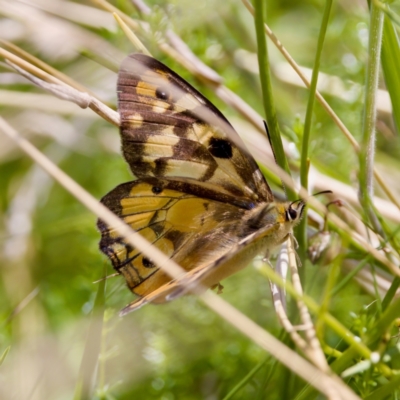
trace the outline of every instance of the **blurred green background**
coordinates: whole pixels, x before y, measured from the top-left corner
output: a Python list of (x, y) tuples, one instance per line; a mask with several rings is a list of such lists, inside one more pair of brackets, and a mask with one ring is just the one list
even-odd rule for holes
[[(93, 282), (113, 272), (109, 262), (98, 250), (99, 233), (96, 228), (96, 218), (28, 158), (6, 136), (0, 135), (0, 354), (10, 348), (0, 368), (0, 399), (71, 399), (76, 392), (89, 330), (90, 318), (99, 284)], [(238, 399), (273, 399), (296, 398), (306, 384), (190, 295), (160, 307), (149, 305), (123, 319), (118, 318), (118, 311), (133, 298), (122, 278), (107, 279), (104, 325), (100, 332), (101, 352), (91, 399), (222, 399), (254, 369), (255, 373), (231, 398)], [(263, 116), (260, 86), (257, 73), (256, 44), (253, 19), (240, 1), (153, 1), (147, 3), (152, 13), (138, 13), (133, 2), (119, 0), (112, 3), (136, 20), (146, 21), (150, 29), (136, 33), (154, 55), (195, 86), (221, 109), (243, 136), (247, 134), (241, 115), (227, 105), (175, 61), (161, 52), (157, 44), (171, 28), (202, 61), (220, 74), (227, 86)], [(0, 38), (13, 43), (76, 80), (113, 108), (116, 103), (116, 73), (104, 65), (117, 66), (124, 56), (134, 50), (110, 14), (89, 1), (32, 0), (24, 2), (0, 1)], [(0, 115), (98, 200), (116, 186), (132, 179), (120, 154), (118, 129), (93, 113), (57, 99), (37, 88), (2, 63), (0, 67)], [(361, 134), (369, 12), (366, 1), (337, 1), (333, 7), (321, 61), (321, 72), (337, 78), (324, 94), (331, 106), (359, 141)], [(268, 1), (267, 22), (295, 60), (303, 67), (312, 68), (324, 3), (316, 0), (294, 1)], [(348, 185), (352, 195), (357, 193), (357, 155), (320, 105), (316, 103), (312, 127), (310, 154), (312, 165), (324, 174)], [(293, 76), (286, 69), (283, 58), (269, 42), (274, 94), (281, 130), (290, 144), (293, 167), (297, 165), (308, 92), (289, 82)], [(271, 303), (268, 280), (253, 268), (249, 267), (224, 281), (223, 298), (277, 337), (284, 337)], [(330, 302), (329, 311), (361, 338), (372, 320), (364, 316), (368, 307), (384, 289), (377, 284), (374, 290), (354, 279)], [(400, 191), (398, 176), (400, 141), (390, 112), (379, 102), (377, 152), (377, 165), (398, 198)], [(305, 291), (319, 302), (323, 294), (330, 268), (306, 262)], [(348, 379), (351, 387), (364, 397), (377, 387), (373, 373)], [(346, 344), (336, 334), (326, 329), (325, 340), (329, 346), (343, 350)], [(349, 271), (343, 268), (336, 278), (339, 282)], [(393, 368), (399, 355), (393, 350)]]

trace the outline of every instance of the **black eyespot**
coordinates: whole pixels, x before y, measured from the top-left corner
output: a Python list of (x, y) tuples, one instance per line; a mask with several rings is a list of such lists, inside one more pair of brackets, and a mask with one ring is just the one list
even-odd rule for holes
[(287, 219), (291, 220), (295, 220), (297, 217), (297, 211), (292, 208), (289, 208), (287, 212), (288, 212), (288, 216), (289, 218)]
[(157, 98), (164, 100), (170, 99), (169, 98), (170, 96), (168, 91), (163, 88), (157, 88), (155, 93)]
[(232, 150), (232, 146), (231, 143), (224, 139), (212, 138), (211, 138), (209, 142), (209, 144), (208, 148), (210, 152), (214, 157), (219, 158), (227, 159), (231, 158), (233, 154)]
[(162, 188), (157, 186), (153, 186), (152, 188), (152, 192), (157, 195), (158, 193), (159, 195), (162, 191)]
[(153, 268), (155, 267), (154, 263), (149, 260), (148, 258), (144, 257), (142, 259), (142, 263), (145, 268)]

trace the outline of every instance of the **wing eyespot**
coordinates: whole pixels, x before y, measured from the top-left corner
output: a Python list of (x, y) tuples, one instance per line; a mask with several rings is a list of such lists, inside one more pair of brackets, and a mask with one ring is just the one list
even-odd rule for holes
[(164, 100), (168, 100), (170, 97), (170, 95), (168, 91), (163, 88), (157, 88), (155, 92), (156, 97), (159, 99)]
[(145, 268), (153, 268), (155, 267), (154, 263), (147, 258), (145, 257), (142, 258), (142, 263)]
[(229, 159), (232, 158), (233, 153), (232, 148), (232, 146), (230, 142), (224, 139), (220, 139), (218, 138), (212, 137), (209, 142), (209, 144), (208, 149), (213, 156), (217, 158)]
[(158, 186), (153, 186), (151, 190), (152, 190), (153, 193), (157, 195), (161, 193), (162, 192), (162, 188)]

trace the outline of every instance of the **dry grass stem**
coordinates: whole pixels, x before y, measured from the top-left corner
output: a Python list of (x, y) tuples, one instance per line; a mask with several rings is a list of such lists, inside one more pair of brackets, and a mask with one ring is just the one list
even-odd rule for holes
[(35, 75), (32, 74), (25, 69), (7, 59), (8, 64), (24, 77), (25, 77), (37, 86), (51, 93), (58, 98), (64, 100), (77, 104), (81, 109), (90, 108), (97, 114), (107, 121), (119, 127), (120, 118), (118, 113), (110, 108), (100, 101), (86, 92), (82, 92), (55, 78), (55, 82), (49, 82), (37, 77), (37, 75), (44, 76), (35, 67), (26, 65), (26, 62), (19, 62), (23, 65), (30, 69), (35, 71)]
[[(19, 57), (21, 60), (25, 60), (31, 64), (31, 65), (35, 66), (45, 72), (50, 76), (52, 76), (74, 88), (82, 92), (88, 92), (87, 88), (79, 84), (74, 80), (69, 77), (68, 75), (64, 74), (31, 54), (25, 51), (19, 47), (14, 44), (4, 40), (0, 40), (0, 43), (4, 46), (10, 49), (12, 53)], [(12, 62), (12, 59), (9, 60)]]
[(126, 36), (131, 42), (138, 51), (149, 56), (151, 56), (151, 54), (148, 50), (139, 39), (133, 32), (125, 23), (121, 17), (115, 12), (114, 11), (113, 15), (118, 24), (121, 28)]
[(311, 361), (320, 369), (326, 372), (331, 373), (330, 369), (326, 361), (325, 356), (321, 348), (320, 343), (317, 337), (314, 325), (309, 312), (305, 304), (301, 299), (303, 292), (302, 286), (297, 266), (296, 254), (293, 236), (290, 236), (287, 242), (290, 269), (291, 273), (292, 281), (294, 288), (300, 297), (297, 300), (297, 304), (300, 314), (300, 318), (303, 324), (308, 348), (306, 353)]
[[(307, 343), (300, 335), (290, 321), (287, 315), (286, 302), (286, 293), (285, 288), (278, 285), (269, 279), (269, 283), (271, 291), (272, 300), (276, 314), (281, 325), (290, 336), (293, 341), (298, 348), (300, 350), (309, 358), (308, 348), (309, 348)], [(278, 259), (276, 263), (275, 271), (281, 278), (284, 283), (286, 283), (286, 276), (289, 263), (287, 245), (286, 241), (282, 246), (279, 253)], [(259, 260), (257, 263), (270, 262), (267, 260)]]

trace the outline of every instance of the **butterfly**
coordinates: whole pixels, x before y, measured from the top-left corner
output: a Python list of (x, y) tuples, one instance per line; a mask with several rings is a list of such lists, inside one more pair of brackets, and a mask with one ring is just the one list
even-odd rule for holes
[(101, 233), (100, 250), (109, 257), (116, 271), (124, 277), (129, 288), (138, 297), (121, 311), (122, 316), (148, 303), (163, 303), (184, 294), (192, 282), (199, 282), (204, 288), (219, 287), (220, 281), (247, 266), (257, 254), (268, 256), (269, 252), (287, 239), (293, 228), (301, 219), (305, 204), (302, 200), (291, 202), (276, 202), (269, 186), (253, 158), (232, 126), (216, 107), (181, 77), (156, 59), (142, 54), (130, 54), (121, 64), (117, 81), (118, 109), (121, 118), (120, 129), (123, 155), (135, 177), (133, 181), (119, 185), (100, 201), (132, 228), (188, 272), (179, 280), (173, 279), (151, 260), (129, 244), (113, 229), (99, 219), (98, 226)]

